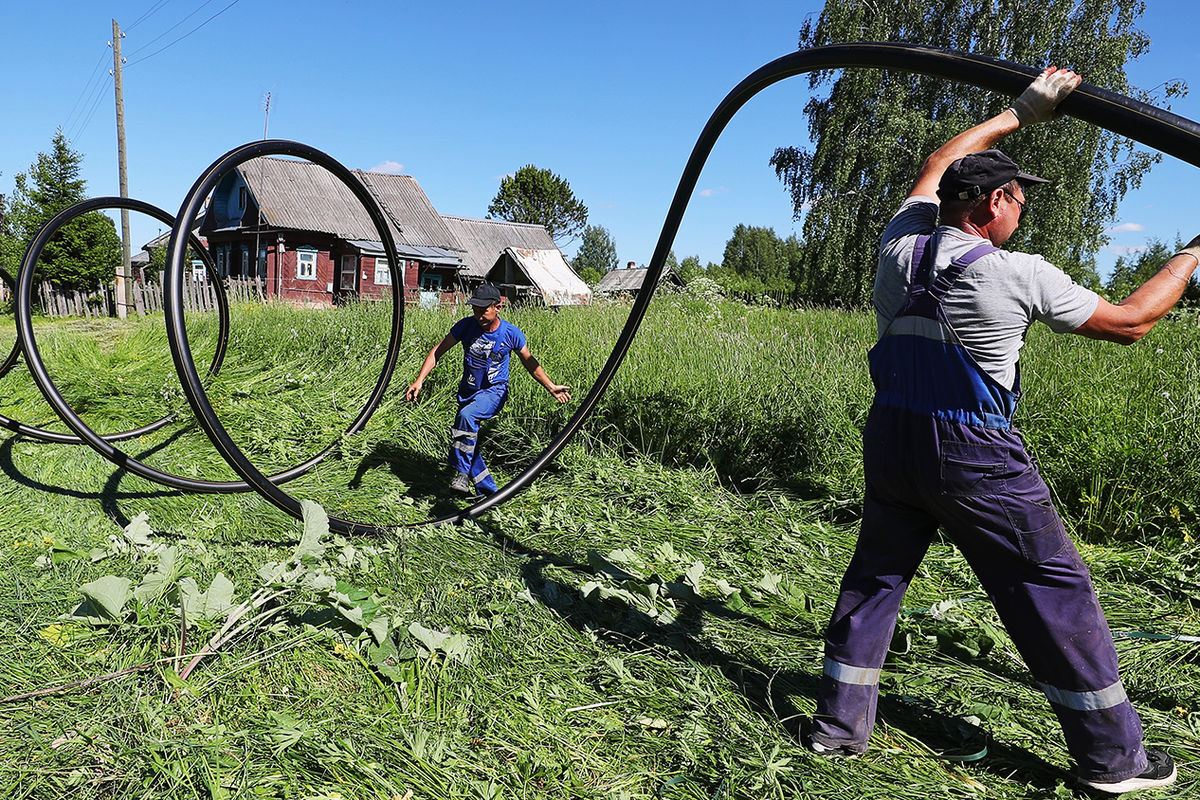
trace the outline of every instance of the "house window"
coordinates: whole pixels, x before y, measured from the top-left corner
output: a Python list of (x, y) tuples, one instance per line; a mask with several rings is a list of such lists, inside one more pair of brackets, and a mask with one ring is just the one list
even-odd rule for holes
[(239, 206), (242, 210), (246, 208), (247, 190), (245, 186), (239, 187)]
[(341, 266), (339, 284), (339, 289), (345, 291), (353, 291), (356, 286), (357, 264), (357, 257), (353, 255), (343, 255), (341, 258)]
[(317, 249), (309, 247), (302, 247), (296, 249), (297, 259), (296, 277), (300, 280), (316, 280), (317, 276)]
[(442, 287), (442, 276), (439, 274), (428, 273), (422, 276), (421, 283), (421, 287), (422, 291), (431, 292), (440, 292)]
[(388, 259), (380, 256), (375, 258), (374, 284), (380, 286), (390, 286), (392, 282)]
[(217, 275), (221, 278), (227, 277), (228, 273), (228, 267), (226, 257), (226, 250), (224, 246), (218, 246), (215, 248)]

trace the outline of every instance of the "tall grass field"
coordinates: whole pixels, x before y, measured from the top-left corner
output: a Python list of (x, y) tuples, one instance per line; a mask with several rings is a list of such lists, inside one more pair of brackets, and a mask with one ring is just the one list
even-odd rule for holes
[[(277, 473), (337, 443), (322, 464), (284, 487), (306, 506), (303, 521), (290, 518), (253, 493), (187, 495), (141, 479), (88, 449), (0, 433), (0, 798), (249, 798), (375, 800), (584, 798), (632, 800), (810, 798), (1071, 798), (1079, 795), (1057, 723), (964, 561), (948, 543), (934, 543), (907, 596), (885, 672), (879, 723), (866, 756), (847, 762), (808, 754), (798, 736), (814, 709), (824, 628), (854, 544), (862, 487), (860, 432), (871, 397), (865, 355), (875, 328), (868, 314), (748, 306), (695, 292), (657, 297), (624, 364), (581, 433), (526, 491), (475, 521), (451, 527), (418, 524), (467, 506), (450, 489), (446, 457), (461, 355), (456, 348), (432, 374), (418, 403), (403, 398), (424, 357), (465, 310), (408, 310), (397, 372), (365, 431), (343, 437), (380, 375), (391, 309), (370, 303), (317, 312), (276, 305), (234, 307), (225, 362), (205, 386), (228, 433), (261, 470)], [(1151, 741), (1177, 758), (1181, 780), (1158, 797), (1195, 797), (1200, 790), (1200, 454), (1200, 326), (1179, 317), (1128, 349), (1033, 328), (1024, 352), (1019, 424), (1088, 566), (1115, 635), (1126, 687)], [(61, 394), (93, 430), (112, 434), (173, 414), (163, 429), (117, 444), (125, 454), (164, 471), (211, 480), (236, 479), (192, 418), (171, 363), (161, 315), (127, 321), (36, 320), (38, 352)], [(630, 308), (617, 304), (572, 309), (507, 311), (550, 376), (583, 398), (608, 357)], [(482, 450), (501, 484), (525, 469), (561, 429), (578, 402), (560, 406), (513, 361), (511, 395), (500, 417), (484, 425)], [(0, 415), (64, 432), (21, 362), (0, 380)], [(199, 313), (187, 319), (190, 343), (203, 373), (216, 347), (216, 319)], [(390, 532), (350, 540), (328, 532), (326, 513), (391, 527)], [(0, 319), (0, 359), (16, 338), (11, 316)]]

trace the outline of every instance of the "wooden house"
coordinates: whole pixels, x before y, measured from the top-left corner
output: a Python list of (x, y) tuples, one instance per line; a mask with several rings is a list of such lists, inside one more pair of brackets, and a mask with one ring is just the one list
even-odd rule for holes
[(376, 200), (389, 222), (401, 264), (388, 263), (380, 237), (361, 203), (344, 184), (319, 165), (293, 159), (262, 157), (250, 160), (222, 178), (213, 193), (201, 229), (221, 277), (258, 277), (265, 283), (266, 295), (302, 305), (331, 305), (359, 298), (378, 298), (391, 295), (393, 280), (402, 280), (405, 302), (437, 303), (454, 300), (459, 295), (462, 247), (412, 176), (354, 170), (355, 175)]

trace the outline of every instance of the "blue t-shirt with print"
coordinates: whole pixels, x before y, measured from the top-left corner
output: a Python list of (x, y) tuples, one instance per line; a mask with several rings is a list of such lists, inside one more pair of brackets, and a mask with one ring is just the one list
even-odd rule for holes
[(450, 335), (462, 344), (464, 352), (463, 363), (463, 374), (459, 387), (459, 398), (465, 399), (482, 389), (509, 383), (509, 357), (511, 352), (523, 349), (526, 345), (526, 339), (521, 330), (514, 325), (502, 319), (494, 330), (486, 333), (473, 316), (462, 319), (451, 328)]

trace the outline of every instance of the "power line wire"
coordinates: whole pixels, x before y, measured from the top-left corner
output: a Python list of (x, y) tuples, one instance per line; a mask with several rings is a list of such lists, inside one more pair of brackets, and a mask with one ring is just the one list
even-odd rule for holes
[(229, 4), (184, 35), (174, 40), (158, 50), (133, 62), (130, 62), (128, 66), (132, 66), (148, 59), (162, 52), (196, 32), (205, 26), (210, 22), (241, 1), (239, 0), (233, 0)]
[(74, 134), (67, 136), (68, 141), (73, 141), (81, 137), (104, 98), (107, 90), (112, 84), (108, 79), (100, 83), (95, 91), (94, 96), (86, 115), (80, 123)]
[(69, 128), (71, 121), (85, 96), (89, 96), (93, 93), (92, 83), (100, 74), (100, 69), (107, 55), (107, 47), (102, 51), (84, 86), (63, 123), (63, 128)]
[(214, 0), (205, 0), (185, 16), (150, 40), (141, 45), (130, 53), (128, 57), (136, 57), (140, 53), (145, 51), (152, 45), (160, 40), (182, 25), (189, 19), (198, 13), (207, 6), (216, 1)]
[(135, 27), (169, 2), (171, 0), (159, 0), (159, 2), (146, 11), (131, 24), (124, 29), (126, 31), (132, 31)]

